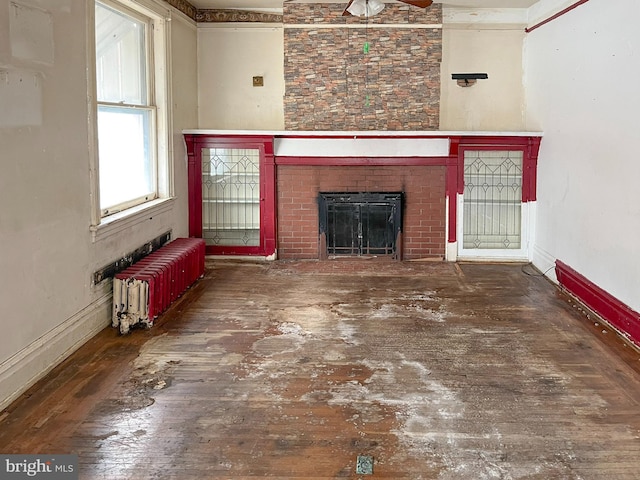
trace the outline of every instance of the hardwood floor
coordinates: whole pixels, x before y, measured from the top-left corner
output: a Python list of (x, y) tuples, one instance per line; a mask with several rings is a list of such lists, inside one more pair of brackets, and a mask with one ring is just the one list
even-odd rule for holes
[[(413, 479), (640, 479), (640, 355), (542, 278), (527, 266), (335, 260), (260, 264), (209, 260), (207, 274), (149, 330), (136, 330), (124, 337), (108, 327), (0, 415), (0, 453), (78, 453), (81, 479), (247, 479), (265, 477), (287, 480), (348, 478)], [(357, 455), (373, 456), (373, 475), (356, 474)]]

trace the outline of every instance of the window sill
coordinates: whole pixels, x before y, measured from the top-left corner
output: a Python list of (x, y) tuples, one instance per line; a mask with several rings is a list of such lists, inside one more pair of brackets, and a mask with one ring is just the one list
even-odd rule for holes
[(90, 226), (90, 230), (92, 235), (92, 242), (96, 242), (117, 234), (131, 227), (152, 219), (156, 216), (173, 210), (175, 201), (174, 198), (165, 198), (147, 202), (143, 204), (103, 218), (100, 224)]

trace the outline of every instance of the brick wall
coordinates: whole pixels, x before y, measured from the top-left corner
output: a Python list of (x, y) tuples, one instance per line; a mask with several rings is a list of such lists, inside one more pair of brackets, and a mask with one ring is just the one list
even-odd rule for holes
[[(337, 131), (360, 130), (437, 130), (439, 126), (440, 66), (442, 55), (442, 29), (424, 26), (442, 24), (442, 5), (434, 4), (425, 10), (397, 2), (386, 4), (384, 11), (366, 21), (367, 28), (349, 28), (350, 24), (363, 26), (365, 19), (356, 17), (341, 17), (344, 4), (307, 4), (285, 3), (283, 12), (285, 65), (285, 90), (284, 105), (286, 130), (333, 130)], [(365, 41), (369, 43), (369, 53), (362, 52)], [(417, 28), (396, 28), (407, 24), (414, 24)], [(319, 24), (324, 28), (312, 28)]]
[(319, 192), (404, 192), (403, 229), (403, 260), (420, 258), (435, 257), (443, 258), (445, 251), (445, 166), (355, 166), (351, 167), (280, 165), (277, 169), (278, 215), (278, 256), (282, 259), (319, 259), (319, 226), (317, 196)]

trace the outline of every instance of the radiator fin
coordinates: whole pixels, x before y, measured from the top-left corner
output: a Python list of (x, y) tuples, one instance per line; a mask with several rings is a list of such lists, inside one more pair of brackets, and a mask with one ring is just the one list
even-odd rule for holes
[(131, 327), (138, 324), (148, 327), (152, 326), (155, 319), (163, 312), (199, 278), (204, 275), (205, 243), (204, 239), (188, 238), (178, 238), (145, 257), (116, 275), (113, 282), (113, 306), (112, 325), (123, 334), (128, 333)]

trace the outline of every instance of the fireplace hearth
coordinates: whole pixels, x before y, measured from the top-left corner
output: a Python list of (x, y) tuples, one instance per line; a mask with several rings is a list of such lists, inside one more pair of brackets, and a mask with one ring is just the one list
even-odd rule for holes
[(318, 195), (319, 216), (320, 252), (321, 258), (327, 258), (341, 256), (369, 257), (382, 256), (401, 260), (402, 207), (403, 194), (399, 192), (386, 193), (370, 192), (346, 193), (329, 192)]

